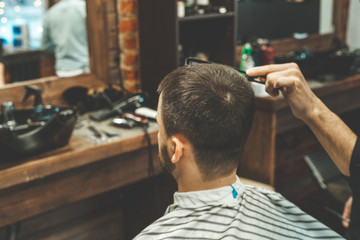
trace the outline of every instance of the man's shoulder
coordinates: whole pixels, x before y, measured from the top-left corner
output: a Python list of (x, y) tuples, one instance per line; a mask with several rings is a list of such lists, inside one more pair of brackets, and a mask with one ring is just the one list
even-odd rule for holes
[(281, 193), (268, 189), (261, 187), (255, 186), (245, 185), (244, 190), (242, 196), (243, 199), (253, 199), (252, 203), (259, 202), (261, 202), (266, 203), (266, 202), (280, 206), (292, 207), (296, 208), (296, 205), (291, 202), (284, 197)]
[(240, 205), (247, 209), (251, 209), (256, 208), (261, 214), (268, 215), (276, 214), (278, 216), (284, 216), (282, 217), (291, 216), (296, 216), (300, 218), (307, 218), (312, 219), (312, 217), (307, 214), (296, 205), (285, 197), (280, 193), (275, 191), (259, 187), (249, 186), (245, 185), (244, 190), (239, 201), (239, 205)]
[(265, 196), (270, 198), (281, 199), (285, 199), (282, 194), (273, 190), (269, 189), (259, 186), (248, 185), (244, 184), (243, 193), (246, 195), (250, 195)]
[(146, 228), (135, 238), (136, 240), (149, 239), (191, 239), (200, 238), (206, 236), (210, 239), (220, 239), (226, 237), (233, 239), (239, 238), (256, 239), (260, 236), (267, 236), (274, 239), (290, 239), (294, 238), (307, 239), (313, 239), (313, 237), (334, 237), (341, 239), (338, 235), (315, 219), (305, 213), (299, 208), (284, 197), (279, 193), (264, 188), (244, 185), (236, 201), (218, 204), (210, 204), (201, 208), (196, 208), (170, 207), (172, 210)]

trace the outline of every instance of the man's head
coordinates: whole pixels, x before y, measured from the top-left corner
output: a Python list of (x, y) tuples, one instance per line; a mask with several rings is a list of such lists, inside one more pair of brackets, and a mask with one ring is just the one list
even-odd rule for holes
[(170, 159), (170, 155), (175, 155), (175, 151), (165, 147), (166, 141), (174, 136), (180, 136), (174, 140), (183, 138), (191, 144), (194, 159), (204, 181), (211, 180), (228, 175), (236, 169), (252, 124), (254, 113), (254, 95), (248, 80), (231, 67), (217, 64), (199, 64), (178, 68), (166, 76), (159, 85), (158, 92), (160, 96), (158, 108), (158, 120), (160, 129), (159, 136), (159, 142), (161, 158), (166, 170), (173, 171), (174, 167)]

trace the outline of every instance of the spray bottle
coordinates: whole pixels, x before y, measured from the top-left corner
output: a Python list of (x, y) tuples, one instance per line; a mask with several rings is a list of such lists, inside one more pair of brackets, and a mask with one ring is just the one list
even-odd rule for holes
[(240, 70), (246, 71), (248, 69), (255, 66), (254, 60), (252, 56), (252, 49), (250, 43), (245, 43), (242, 49), (241, 55), (240, 66)]

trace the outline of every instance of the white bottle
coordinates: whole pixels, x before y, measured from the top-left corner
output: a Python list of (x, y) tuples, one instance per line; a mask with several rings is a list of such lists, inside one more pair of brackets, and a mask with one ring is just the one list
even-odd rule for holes
[(185, 6), (184, 1), (178, 1), (177, 4), (177, 16), (180, 18), (185, 16)]
[(200, 14), (204, 14), (209, 12), (210, 2), (209, 0), (198, 0), (196, 1), (197, 5), (197, 13)]

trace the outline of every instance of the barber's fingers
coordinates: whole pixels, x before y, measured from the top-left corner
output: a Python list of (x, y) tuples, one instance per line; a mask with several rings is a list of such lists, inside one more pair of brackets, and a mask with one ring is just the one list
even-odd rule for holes
[(291, 94), (293, 91), (298, 90), (303, 91), (307, 89), (305, 88), (308, 88), (307, 84), (302, 74), (299, 69), (295, 68), (288, 68), (288, 69), (281, 71), (270, 73), (267, 76), (266, 80), (266, 84), (268, 87), (269, 91), (275, 92), (274, 91), (273, 89), (281, 89), (285, 95)]
[(268, 78), (267, 76), (265, 83), (265, 89), (267, 93), (273, 97), (275, 97), (279, 95), (279, 89), (274, 86), (273, 82), (269, 81), (268, 82)]
[(281, 90), (286, 98), (291, 94), (295, 92), (300, 93), (305, 91), (309, 91), (309, 88), (307, 84), (305, 79), (302, 74), (301, 71), (296, 63), (287, 63), (285, 64), (275, 64), (256, 67), (248, 69), (246, 72), (249, 76), (253, 76), (266, 75), (266, 79), (260, 79), (265, 81), (265, 88), (268, 93), (272, 96), (279, 96), (279, 90)]
[(284, 71), (282, 71), (268, 74), (266, 79), (265, 82), (265, 88), (268, 93), (272, 96), (274, 97), (279, 95), (279, 90), (281, 90), (285, 95), (286, 96), (287, 95), (289, 90), (291, 91), (293, 86), (294, 86), (294, 81), (296, 81), (296, 78), (292, 76), (287, 74), (288, 69)]
[(246, 74), (250, 76), (254, 76), (267, 75), (274, 72), (282, 71), (288, 69), (299, 69), (298, 65), (295, 63), (287, 63), (283, 64), (275, 64), (260, 66), (248, 69), (247, 71), (246, 69)]
[[(350, 219), (351, 214), (352, 200), (353, 200), (351, 196), (346, 202), (344, 206), (344, 208), (342, 216), (345, 218)], [(343, 220), (342, 223), (342, 225), (346, 228), (350, 227), (349, 226), (349, 222)]]

